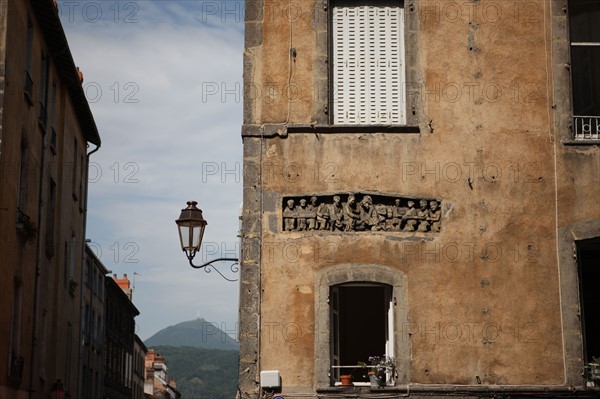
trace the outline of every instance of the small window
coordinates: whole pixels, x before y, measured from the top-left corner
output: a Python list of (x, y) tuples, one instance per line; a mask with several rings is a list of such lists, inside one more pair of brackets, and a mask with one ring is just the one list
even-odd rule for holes
[(51, 177), (49, 180), (49, 185), (48, 200), (46, 214), (45, 252), (47, 257), (50, 259), (54, 256), (55, 250), (54, 232), (55, 228), (55, 218), (56, 196), (56, 182)]
[(90, 340), (93, 346), (94, 344), (95, 346), (96, 334), (96, 315), (95, 310), (91, 309), (90, 324)]
[(331, 21), (331, 58), (333, 62), (331, 74), (332, 84), (332, 95), (333, 123), (354, 125), (371, 124), (399, 125), (406, 124), (405, 105), (405, 60), (404, 37), (404, 9), (402, 0), (333, 0), (333, 9)]
[(74, 138), (73, 145), (73, 150), (71, 170), (71, 176), (72, 192), (73, 198), (76, 202), (78, 198), (77, 196), (78, 192), (77, 178), (78, 170), (79, 170), (77, 162), (78, 162), (78, 143), (76, 138)]
[(40, 78), (39, 83), (39, 110), (38, 119), (41, 125), (45, 128), (47, 123), (48, 115), (47, 105), (48, 99), (48, 92), (49, 70), (49, 60), (46, 55), (42, 51), (41, 58)]
[(79, 204), (79, 208), (82, 213), (83, 211), (83, 193), (84, 181), (86, 177), (85, 174), (85, 168), (84, 155), (80, 153), (79, 166), (79, 177), (78, 194), (80, 199)]
[(85, 343), (88, 344), (89, 343), (90, 331), (89, 323), (90, 315), (90, 305), (86, 303), (85, 307), (84, 316), (84, 331), (83, 329), (85, 339)]
[(18, 204), (19, 209), (23, 212), (27, 212), (27, 206), (29, 179), (32, 173), (29, 169), (29, 146), (25, 131), (22, 131), (22, 137), (20, 150), (19, 177), (19, 189), (18, 193), (19, 197)]
[[(352, 380), (354, 385), (368, 384), (369, 380), (367, 374), (369, 370), (357, 367), (360, 362), (369, 363), (369, 357), (376, 356), (394, 357), (392, 287), (383, 284), (351, 283), (331, 287), (329, 302), (330, 307), (331, 335), (331, 384), (335, 385), (339, 380), (340, 375), (347, 374), (352, 374)], [(394, 375), (388, 375), (388, 383), (392, 383)]]
[(92, 278), (91, 276), (92, 290), (93, 294), (96, 294), (97, 292), (97, 281), (98, 283), (97, 274), (97, 269), (94, 267), (92, 270)]
[(572, 92), (573, 102), (573, 118), (572, 127), (575, 140), (600, 140), (600, 2), (589, 0), (569, 0), (569, 17), (571, 57)]
[(91, 261), (88, 257), (86, 260), (86, 266), (84, 269), (83, 281), (86, 287), (90, 288), (90, 279), (92, 267), (92, 265)]
[[(57, 83), (53, 79), (50, 91), (50, 96), (48, 116), (48, 121), (51, 126), (55, 123), (57, 108)], [(51, 144), (54, 146), (56, 145), (56, 139), (55, 136)], [(54, 137), (56, 134), (54, 131)]]
[(31, 76), (32, 74), (33, 43), (34, 37), (34, 28), (30, 18), (28, 18), (27, 23), (27, 36), (26, 59), (26, 63), (24, 77), (24, 94), (26, 98), (30, 105), (33, 105), (33, 81)]

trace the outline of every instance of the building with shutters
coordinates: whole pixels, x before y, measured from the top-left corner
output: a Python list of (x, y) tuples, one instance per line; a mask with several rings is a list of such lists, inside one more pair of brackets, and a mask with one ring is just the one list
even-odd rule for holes
[[(598, 376), (589, 364), (600, 354), (598, 298), (600, 237), (600, 5), (586, 0), (477, 1), (465, 2), (426, 0), (311, 0), (291, 3), (248, 0), (245, 8), (244, 96), (244, 186), (240, 304), (239, 398), (270, 397), (274, 392), (285, 398), (350, 395), (364, 397), (434, 396), (591, 397), (598, 394)], [(380, 375), (383, 386), (371, 386), (369, 356), (388, 360)], [(342, 385), (341, 375), (352, 375), (352, 382)]]
[(87, 204), (87, 170), (90, 157), (100, 146), (100, 137), (82, 88), (82, 81), (74, 62), (54, 2), (50, 0), (1, 0), (0, 5), (0, 271), (0, 393), (0, 398), (21, 399), (45, 399), (54, 396), (60, 385), (70, 399), (79, 397), (80, 335), (83, 263)]

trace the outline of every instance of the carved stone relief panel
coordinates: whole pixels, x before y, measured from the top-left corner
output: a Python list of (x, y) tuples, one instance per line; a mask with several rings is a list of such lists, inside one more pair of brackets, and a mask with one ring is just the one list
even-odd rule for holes
[(294, 196), (283, 197), (282, 208), (283, 221), (282, 226), (284, 231), (392, 231), (415, 232), (439, 232), (441, 228), (441, 201), (430, 198), (392, 196), (375, 194), (350, 194)]

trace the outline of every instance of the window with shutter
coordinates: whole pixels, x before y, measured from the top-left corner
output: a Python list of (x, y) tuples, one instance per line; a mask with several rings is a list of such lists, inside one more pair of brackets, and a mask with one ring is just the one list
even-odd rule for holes
[(569, 0), (569, 27), (571, 50), (571, 65), (573, 108), (573, 131), (575, 140), (600, 140), (600, 3), (592, 0)]
[(332, 78), (333, 124), (370, 125), (374, 124), (397, 125), (406, 124), (405, 105), (405, 66), (403, 1), (375, 1), (346, 0), (334, 2), (332, 14)]

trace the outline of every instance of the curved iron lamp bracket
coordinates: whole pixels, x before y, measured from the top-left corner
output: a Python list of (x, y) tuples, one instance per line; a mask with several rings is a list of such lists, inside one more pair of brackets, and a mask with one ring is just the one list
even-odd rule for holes
[(189, 262), (190, 266), (196, 269), (204, 269), (206, 273), (210, 273), (213, 269), (226, 280), (232, 282), (239, 281), (236, 279), (229, 279), (214, 266), (213, 267), (212, 263), (220, 261), (233, 262), (233, 263), (230, 267), (231, 272), (235, 274), (239, 271), (239, 259), (235, 258), (218, 258), (207, 262), (201, 265), (193, 265), (193, 257), (188, 257)]

